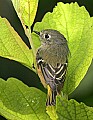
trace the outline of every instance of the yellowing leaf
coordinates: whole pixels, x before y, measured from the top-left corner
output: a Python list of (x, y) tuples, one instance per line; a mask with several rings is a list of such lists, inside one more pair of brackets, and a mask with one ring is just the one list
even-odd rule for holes
[(38, 0), (12, 0), (14, 7), (18, 15), (21, 20), (25, 25), (30, 26), (32, 25), (35, 18), (36, 13), (38, 4)]

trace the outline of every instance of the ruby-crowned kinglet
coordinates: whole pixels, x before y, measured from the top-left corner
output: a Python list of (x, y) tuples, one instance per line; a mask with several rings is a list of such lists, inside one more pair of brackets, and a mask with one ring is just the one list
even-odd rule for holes
[(47, 30), (43, 30), (40, 32), (34, 31), (35, 33), (39, 35), (41, 43), (41, 45), (38, 49), (36, 55), (37, 71), (41, 81), (44, 87), (48, 89), (47, 101), (46, 103), (47, 107), (49, 105), (55, 105), (56, 103), (56, 95), (60, 94), (64, 83), (67, 69), (68, 59), (69, 49), (68, 47), (66, 38), (59, 32), (55, 30), (49, 29), (45, 29)]

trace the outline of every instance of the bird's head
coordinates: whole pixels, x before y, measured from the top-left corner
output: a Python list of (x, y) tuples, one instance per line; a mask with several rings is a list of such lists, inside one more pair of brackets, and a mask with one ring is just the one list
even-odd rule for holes
[(59, 31), (51, 29), (46, 29), (39, 32), (37, 31), (32, 31), (35, 32), (38, 36), (39, 34), (40, 39), (42, 44), (58, 44), (58, 45), (66, 43), (67, 41), (65, 38)]

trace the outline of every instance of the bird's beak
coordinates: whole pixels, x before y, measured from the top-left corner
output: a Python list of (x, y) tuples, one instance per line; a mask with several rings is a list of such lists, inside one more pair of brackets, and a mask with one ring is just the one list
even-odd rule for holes
[(32, 31), (35, 33), (40, 36), (40, 32), (36, 31)]

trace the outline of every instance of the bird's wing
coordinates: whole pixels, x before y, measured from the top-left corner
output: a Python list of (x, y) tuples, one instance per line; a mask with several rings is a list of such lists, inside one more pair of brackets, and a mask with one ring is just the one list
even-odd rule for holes
[(37, 61), (37, 67), (40, 79), (44, 79), (42, 80), (41, 81), (44, 86), (45, 86), (47, 85), (45, 84), (50, 85), (51, 89), (54, 91), (60, 92), (57, 90), (58, 86), (60, 86), (60, 88), (63, 84), (65, 80), (65, 77), (67, 69), (67, 60), (66, 63), (62, 64), (61, 63), (57, 63), (57, 67), (55, 68), (49, 64), (45, 62), (42, 58), (40, 58), (36, 57), (38, 58)]
[(48, 89), (47, 101), (46, 103), (47, 107), (49, 105), (55, 105), (56, 101), (56, 95), (59, 94), (60, 94), (62, 88), (64, 83), (66, 73), (67, 67), (67, 60), (66, 63), (62, 64), (61, 63), (57, 63), (57, 67), (55, 68), (49, 64), (45, 62), (42, 58), (42, 56), (41, 58), (37, 52), (36, 60), (37, 64), (37, 71), (41, 81), (44, 86), (44, 87)]

